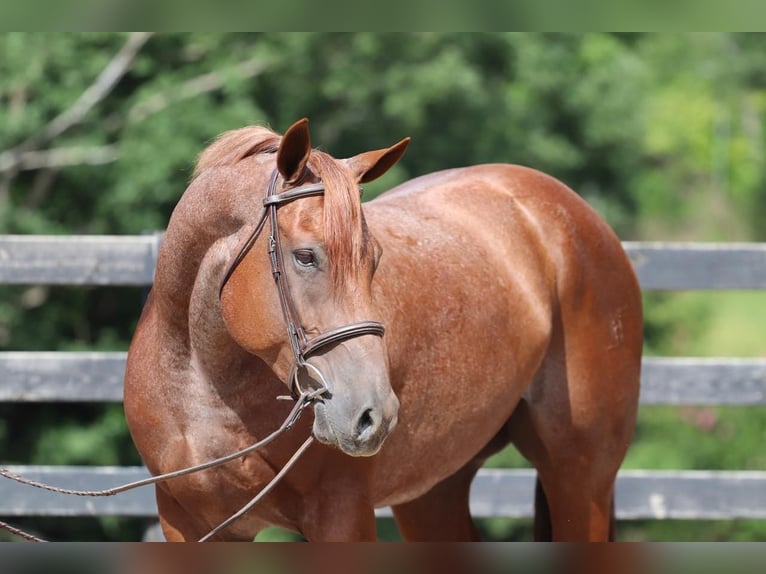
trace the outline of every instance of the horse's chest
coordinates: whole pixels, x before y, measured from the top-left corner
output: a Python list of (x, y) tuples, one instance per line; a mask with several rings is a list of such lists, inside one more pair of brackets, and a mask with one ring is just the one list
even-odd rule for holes
[[(189, 514), (194, 516), (210, 530), (234, 514), (246, 505), (265, 488), (274, 477), (276, 465), (270, 463), (257, 453), (252, 453), (217, 468), (194, 474), (175, 481), (169, 486), (173, 496)], [(293, 527), (294, 522), (290, 517), (289, 509), (280, 504), (282, 497), (276, 496), (267, 496), (241, 519), (227, 529), (228, 535), (243, 539), (251, 539), (262, 529), (272, 524), (288, 528)], [(243, 445), (229, 444), (224, 454), (219, 448), (209, 450), (201, 449), (193, 458), (192, 464), (211, 460), (241, 449)]]

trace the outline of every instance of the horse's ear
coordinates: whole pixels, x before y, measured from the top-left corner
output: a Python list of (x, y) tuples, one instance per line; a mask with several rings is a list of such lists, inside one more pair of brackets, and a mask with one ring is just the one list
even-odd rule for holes
[(286, 182), (292, 182), (300, 178), (303, 173), (311, 151), (311, 144), (308, 127), (308, 119), (304, 118), (299, 120), (289, 127), (282, 137), (277, 153), (277, 167), (280, 173)]
[(389, 169), (401, 159), (410, 141), (409, 136), (391, 147), (383, 149), (365, 152), (345, 160), (347, 164), (356, 177), (358, 182), (362, 183), (366, 183), (374, 180), (386, 173)]

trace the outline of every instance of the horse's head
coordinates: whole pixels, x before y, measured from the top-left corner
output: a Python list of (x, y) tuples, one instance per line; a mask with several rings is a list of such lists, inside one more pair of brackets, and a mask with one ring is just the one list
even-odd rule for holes
[(242, 248), (229, 267), (221, 292), (222, 315), (232, 336), (242, 347), (264, 359), (293, 392), (327, 387), (314, 404), (314, 435), (321, 441), (354, 456), (368, 456), (376, 453), (397, 422), (398, 402), (389, 382), (387, 355), (372, 299), (372, 279), (382, 251), (365, 226), (358, 185), (381, 176), (403, 155), (408, 139), (386, 149), (367, 152), (342, 161), (311, 148), (306, 119), (289, 127), (276, 148), (275, 161), (262, 162), (262, 169), (270, 172), (268, 190), (264, 189), (264, 210), (254, 230), (240, 238)]

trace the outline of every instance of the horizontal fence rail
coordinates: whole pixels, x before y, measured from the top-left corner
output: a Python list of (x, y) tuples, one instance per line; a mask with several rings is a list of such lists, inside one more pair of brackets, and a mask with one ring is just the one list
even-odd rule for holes
[[(624, 470), (619, 473), (615, 489), (617, 518), (625, 520), (648, 519), (715, 519), (736, 517), (761, 519), (766, 518), (766, 471), (662, 471)], [(153, 487), (145, 487), (110, 497), (81, 497), (38, 490), (4, 479), (0, 484), (0, 516), (61, 516), (74, 517), (107, 515), (137, 517), (153, 517), (157, 515)], [(476, 517), (530, 518), (533, 514), (535, 471), (528, 469), (481, 469), (474, 481), (471, 494), (471, 512)], [(141, 467), (11, 466), (8, 470), (36, 480), (62, 487), (88, 490), (105, 489), (149, 477), (148, 471)], [(381, 517), (391, 516), (390, 508), (381, 508), (376, 513)]]
[[(153, 487), (142, 487), (112, 496), (98, 497), (78, 496), (41, 490), (0, 476), (0, 516), (64, 516), (68, 517), (109, 515), (118, 516), (157, 516), (157, 511)], [(126, 484), (148, 477), (148, 472), (144, 467), (42, 466), (13, 465), (5, 467), (19, 476), (54, 486), (78, 490), (103, 490)]]
[[(2, 352), (0, 356), (0, 402), (122, 402), (126, 354), (117, 352)], [(766, 405), (766, 359), (696, 358), (670, 358), (648, 357), (643, 359), (642, 372), (641, 405), (725, 405), (748, 406)]]
[(0, 402), (121, 402), (123, 395), (123, 383), (126, 361), (126, 353), (118, 352), (1, 352), (0, 357)]
[[(97, 285), (131, 286), (151, 284), (158, 251), (162, 236), (158, 233), (144, 236), (0, 236), (0, 284)], [(636, 270), (643, 290), (675, 290), (766, 289), (766, 243), (692, 243), (624, 242), (624, 247)]]
[(160, 240), (160, 235), (133, 236), (30, 236), (6, 235), (0, 237), (0, 284), (90, 285), (135, 286), (146, 286), (152, 283)]
[(623, 245), (637, 273), (643, 291), (666, 290), (731, 290), (738, 289), (747, 290), (766, 289), (766, 244), (758, 243), (672, 243), (650, 242), (624, 242)]
[[(0, 236), (0, 284), (15, 285), (121, 286), (151, 286), (162, 234), (139, 236)], [(766, 471), (743, 471), (622, 470), (616, 485), (616, 510), (619, 519), (679, 519), (766, 518)], [(624, 246), (644, 291), (766, 289), (766, 244), (624, 242)], [(126, 353), (119, 352), (0, 352), (0, 402), (121, 402)], [(766, 406), (766, 359), (644, 357), (642, 368), (641, 405)], [(146, 487), (111, 497), (91, 498), (49, 493), (0, 478), (0, 516), (85, 516), (106, 515), (154, 517), (157, 513), (153, 488)], [(471, 499), (472, 513), (481, 517), (532, 517), (535, 471), (527, 469), (482, 469), (474, 482)], [(104, 489), (147, 477), (143, 467), (83, 467), (15, 466), (10, 469), (35, 480), (59, 486), (84, 490)], [(390, 509), (380, 509), (379, 516), (390, 516)]]
[[(615, 506), (617, 519), (681, 519), (766, 518), (766, 472), (754, 471), (671, 471), (621, 470), (618, 476), (615, 488)], [(474, 516), (524, 518), (533, 516), (534, 485), (535, 471), (528, 470), (481, 469), (473, 484), (471, 499), (471, 509)]]

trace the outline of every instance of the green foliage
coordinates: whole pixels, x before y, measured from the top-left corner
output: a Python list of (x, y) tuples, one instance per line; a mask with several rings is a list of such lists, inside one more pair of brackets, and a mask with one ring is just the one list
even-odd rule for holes
[(644, 329), (645, 343), (645, 353), (658, 355), (677, 356), (688, 354), (691, 342), (700, 337), (708, 327), (711, 310), (709, 299), (696, 293), (662, 293), (652, 292), (643, 294), (643, 305), (647, 318)]
[[(625, 468), (638, 468), (720, 470), (732, 469), (747, 470), (766, 470), (766, 453), (760, 448), (766, 428), (766, 409), (759, 407), (748, 407), (748, 414), (744, 416), (741, 408), (731, 407), (655, 407), (646, 407), (641, 410), (639, 423), (634, 440), (624, 464)], [(679, 445), (694, 445), (694, 448), (679, 448)]]
[[(313, 143), (339, 157), (389, 145), (407, 135), (414, 139), (403, 161), (384, 178), (365, 187), (367, 200), (403, 180), (439, 169), (485, 162), (519, 162), (546, 171), (568, 183), (605, 216), (623, 239), (765, 240), (766, 176), (763, 123), (766, 112), (766, 36), (733, 34), (341, 33), (158, 34), (143, 38), (126, 34), (3, 33), (0, 37), (0, 233), (49, 234), (135, 234), (162, 229), (187, 183), (197, 154), (220, 132), (253, 123), (267, 124), (280, 131), (302, 116), (311, 118)], [(0, 286), (0, 350), (125, 350), (138, 317), (144, 293), (137, 289), (68, 288)], [(63, 464), (128, 464), (137, 461), (118, 408), (83, 405), (0, 405), (0, 447), (6, 460)], [(763, 413), (732, 409), (680, 410), (651, 408), (642, 412), (637, 438), (627, 463), (649, 467), (764, 468), (756, 438), (764, 434)], [(713, 301), (698, 295), (646, 295), (646, 350), (653, 354), (763, 354), (753, 309), (766, 308), (753, 294)], [(679, 539), (758, 538), (763, 527), (742, 521), (742, 528), (716, 522)], [(628, 538), (674, 539), (684, 524), (632, 525)], [(484, 532), (497, 538), (528, 537), (528, 522), (483, 521)], [(115, 69), (118, 53), (126, 58), (116, 83), (93, 98), (100, 73)], [(526, 462), (510, 448), (492, 459), (489, 465), (526, 466)], [(122, 526), (106, 521), (89, 535), (119, 538)], [(84, 102), (86, 111), (75, 119), (65, 114)], [(132, 57), (124, 51), (132, 41), (140, 44)], [(700, 429), (700, 420), (715, 420), (711, 430)]]
[(41, 428), (31, 458), (33, 463), (45, 465), (80, 464), (118, 465), (123, 464), (141, 464), (131, 444), (125, 437), (125, 418), (121, 406), (111, 405), (94, 413), (92, 419), (86, 423), (86, 419), (80, 411), (76, 417), (64, 419), (60, 416), (55, 427)]

